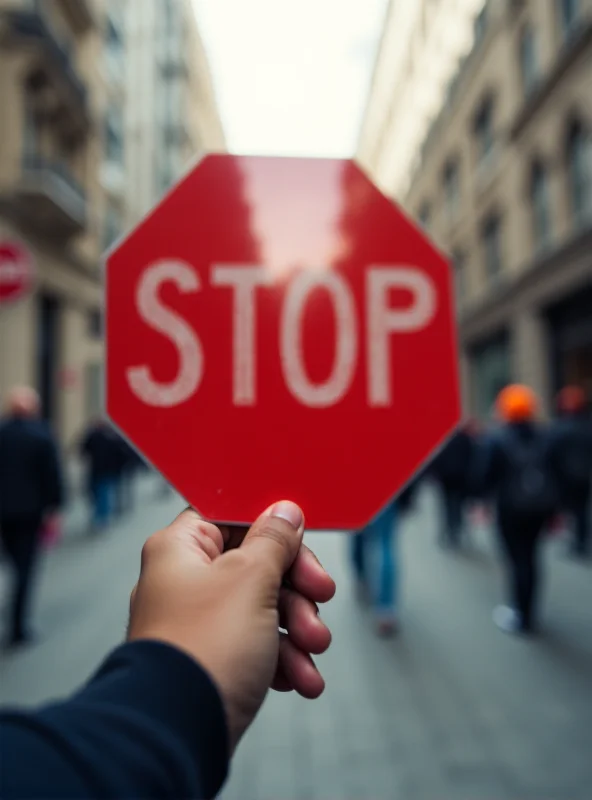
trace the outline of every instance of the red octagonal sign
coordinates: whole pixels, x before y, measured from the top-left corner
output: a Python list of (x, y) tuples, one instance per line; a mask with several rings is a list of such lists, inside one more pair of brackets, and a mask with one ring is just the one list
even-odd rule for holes
[(107, 410), (114, 424), (205, 518), (218, 522), (251, 523), (266, 505), (280, 498), (291, 498), (303, 507), (310, 528), (356, 529), (367, 523), (402, 487), (458, 422), (460, 412), (450, 270), (445, 260), (407, 218), (348, 160), (301, 159), (213, 155), (206, 156), (107, 258)]

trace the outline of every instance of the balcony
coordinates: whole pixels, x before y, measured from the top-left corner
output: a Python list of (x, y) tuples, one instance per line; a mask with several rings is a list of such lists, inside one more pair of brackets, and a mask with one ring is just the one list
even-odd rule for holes
[(86, 88), (77, 74), (71, 58), (65, 46), (55, 34), (41, 12), (34, 6), (22, 9), (10, 9), (0, 10), (0, 46), (12, 49), (33, 47), (33, 54), (28, 74), (29, 88), (39, 95), (52, 95), (53, 112), (61, 114), (66, 111), (73, 130), (86, 131), (91, 122)]
[(26, 157), (20, 176), (9, 192), (3, 192), (4, 205), (7, 211), (31, 228), (32, 226), (41, 233), (54, 239), (66, 240), (83, 231), (86, 225), (86, 198), (83, 190), (63, 163), (47, 160), (40, 156)]

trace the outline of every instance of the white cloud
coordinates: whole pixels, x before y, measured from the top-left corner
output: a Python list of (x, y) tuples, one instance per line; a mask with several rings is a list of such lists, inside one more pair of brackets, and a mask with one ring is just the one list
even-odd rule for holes
[(232, 151), (281, 154), (350, 155), (354, 149), (386, 0), (194, 0), (209, 56), (229, 147)]

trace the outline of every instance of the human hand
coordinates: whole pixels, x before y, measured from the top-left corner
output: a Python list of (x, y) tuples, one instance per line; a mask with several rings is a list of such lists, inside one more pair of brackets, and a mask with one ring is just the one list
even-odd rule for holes
[(217, 685), (224, 703), (233, 750), (259, 709), (269, 688), (284, 691), (295, 690), (304, 697), (315, 698), (323, 692), (324, 682), (310, 655), (324, 652), (330, 644), (330, 631), (319, 618), (316, 604), (331, 600), (336, 586), (309, 549), (302, 543), (304, 520), (301, 510), (288, 500), (269, 507), (248, 531), (215, 526), (202, 520), (194, 510), (186, 510), (169, 526), (152, 536), (143, 547), (140, 579), (132, 594), (128, 639), (154, 639), (168, 643), (186, 652), (206, 669)]

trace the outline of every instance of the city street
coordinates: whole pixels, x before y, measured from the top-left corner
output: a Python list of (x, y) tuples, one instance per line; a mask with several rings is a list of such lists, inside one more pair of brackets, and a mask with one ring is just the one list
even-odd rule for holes
[[(308, 540), (337, 581), (338, 595), (321, 613), (335, 634), (330, 652), (318, 660), (328, 684), (324, 696), (314, 703), (289, 695), (272, 695), (238, 751), (223, 797), (286, 800), (296, 798), (441, 800), (588, 800), (592, 785), (592, 569), (565, 559), (563, 541), (551, 542), (547, 548), (545, 634), (530, 641), (503, 636), (491, 623), (491, 609), (500, 598), (500, 575), (487, 533), (480, 530), (463, 554), (453, 555), (435, 546), (437, 516), (433, 494), (428, 489), (421, 495), (419, 508), (402, 526), (403, 608), (401, 636), (389, 641), (375, 637), (367, 611), (354, 598), (348, 572), (345, 535), (313, 534)], [(69, 520), (69, 533), (62, 545), (46, 557), (37, 594), (35, 621), (40, 643), (19, 653), (1, 655), (0, 702), (36, 703), (61, 696), (76, 687), (93, 671), (107, 651), (124, 637), (129, 594), (138, 574), (140, 547), (147, 534), (164, 524), (183, 507), (178, 497), (157, 498), (157, 482), (150, 476), (138, 488), (136, 513), (112, 528), (103, 538), (88, 538), (81, 507)], [(6, 582), (1, 574), (0, 605), (4, 605)]]

